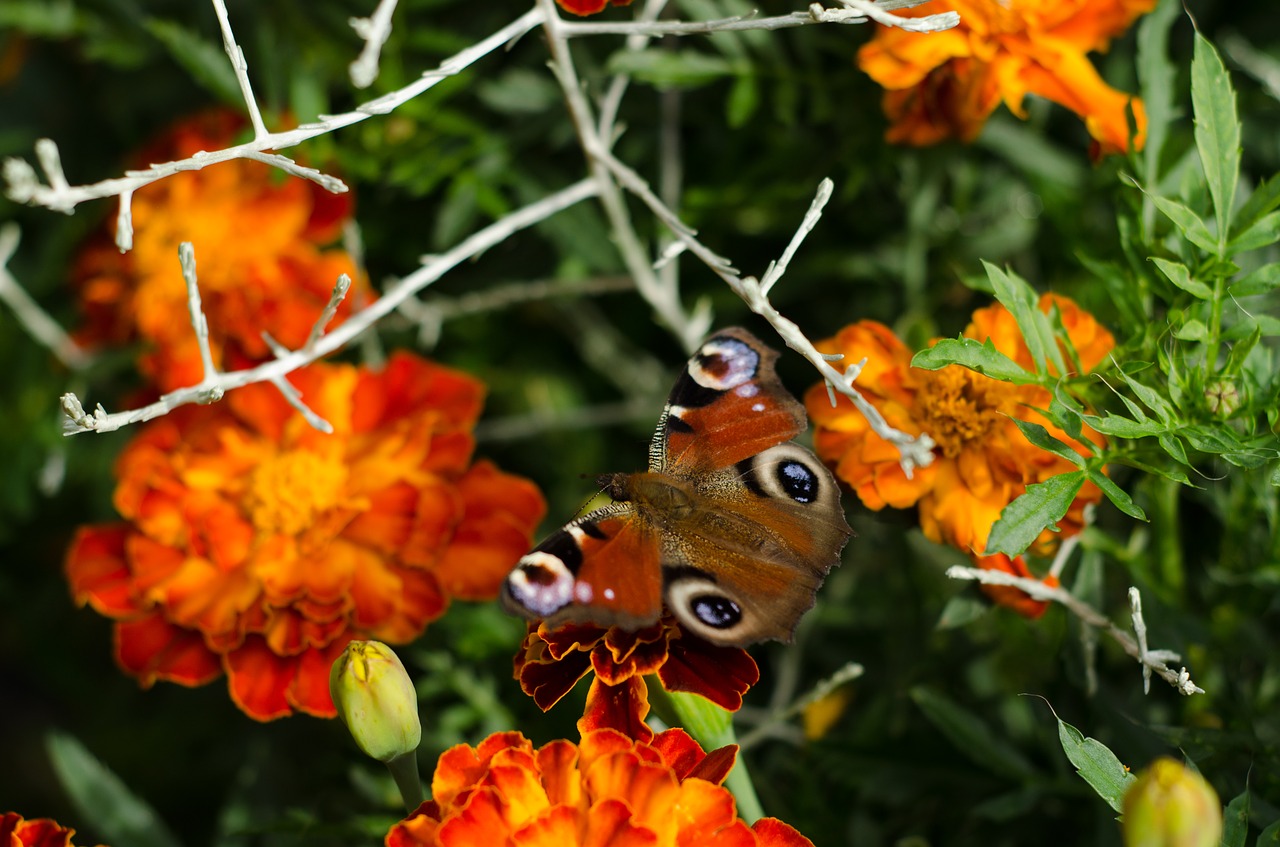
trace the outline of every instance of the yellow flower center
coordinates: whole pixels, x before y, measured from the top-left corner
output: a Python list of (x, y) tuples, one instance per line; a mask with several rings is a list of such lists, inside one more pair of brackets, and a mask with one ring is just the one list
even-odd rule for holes
[(312, 525), (319, 514), (342, 502), (347, 476), (347, 467), (336, 459), (305, 450), (294, 450), (265, 461), (252, 474), (245, 497), (245, 504), (255, 526), (259, 531), (270, 534), (297, 534)]
[(1005, 416), (1015, 411), (1018, 401), (1017, 387), (1000, 382), (959, 366), (948, 366), (936, 371), (919, 371), (914, 415), (924, 431), (932, 437), (946, 457), (955, 458), (967, 444), (980, 441), (1005, 420)]

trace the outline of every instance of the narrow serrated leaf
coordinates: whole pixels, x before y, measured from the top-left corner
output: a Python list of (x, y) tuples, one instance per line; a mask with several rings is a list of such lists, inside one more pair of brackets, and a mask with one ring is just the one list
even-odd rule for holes
[(1105, 416), (1085, 416), (1085, 421), (1094, 429), (1103, 434), (1124, 438), (1137, 438), (1157, 435), (1167, 431), (1168, 426), (1145, 418), (1141, 422), (1108, 412)]
[(1280, 238), (1280, 212), (1274, 212), (1261, 218), (1239, 233), (1234, 235), (1228, 245), (1226, 254), (1230, 256), (1256, 249), (1276, 243)]
[(1150, 474), (1160, 476), (1194, 488), (1198, 488), (1183, 471), (1176, 467), (1166, 467), (1154, 465), (1135, 458), (1131, 455), (1114, 459), (1115, 463), (1132, 467)]
[(1179, 202), (1160, 196), (1150, 195), (1157, 208), (1174, 223), (1185, 237), (1197, 246), (1217, 256), (1222, 248), (1210, 233), (1203, 220), (1192, 210)]
[(1067, 370), (1047, 315), (1039, 310), (1037, 293), (1028, 283), (1015, 273), (1006, 271), (984, 260), (983, 264), (994, 287), (996, 298), (1012, 314), (1027, 345), (1038, 373), (1047, 373), (1046, 363), (1051, 362), (1060, 374), (1065, 374)]
[(1083, 467), (1085, 463), (1083, 457), (1071, 446), (1051, 435), (1045, 427), (1033, 422), (1013, 418), (1013, 421), (1030, 443), (1039, 448), (1055, 454), (1065, 459), (1077, 467)]
[(1155, 390), (1133, 378), (1121, 369), (1120, 376), (1143, 404), (1154, 413), (1160, 421), (1167, 424), (1173, 421), (1176, 411), (1166, 398)]
[(1236, 297), (1251, 296), (1270, 292), (1280, 286), (1280, 262), (1263, 265), (1245, 274), (1229, 286), (1229, 292)]
[(918, 686), (910, 690), (910, 696), (929, 720), (954, 746), (977, 764), (997, 774), (1022, 780), (1035, 775), (1035, 768), (1019, 751), (998, 735), (979, 717), (930, 688)]
[(1277, 820), (1266, 827), (1261, 833), (1255, 843), (1256, 847), (1280, 847), (1280, 820)]
[(1236, 99), (1226, 70), (1214, 46), (1197, 31), (1195, 37), (1191, 75), (1191, 92), (1194, 117), (1194, 134), (1208, 188), (1213, 201), (1219, 241), (1225, 244), (1238, 181), (1241, 152), (1240, 137), (1241, 132), (1236, 109)]
[(1177, 436), (1170, 432), (1166, 432), (1159, 435), (1158, 440), (1161, 446), (1169, 456), (1184, 465), (1189, 465), (1185, 449)]
[(1112, 809), (1118, 812), (1122, 811), (1123, 796), (1130, 785), (1136, 781), (1136, 777), (1129, 773), (1111, 750), (1095, 739), (1085, 736), (1079, 730), (1058, 718), (1059, 739), (1066, 756), (1076, 768), (1078, 773)]
[(1232, 345), (1227, 361), (1220, 373), (1223, 378), (1233, 378), (1240, 373), (1244, 363), (1262, 336), (1261, 328), (1255, 325), (1249, 334)]
[(651, 84), (660, 89), (693, 88), (735, 73), (733, 64), (725, 58), (690, 49), (672, 50), (654, 48), (641, 50), (619, 50), (610, 57), (607, 63), (609, 72), (617, 74), (627, 74)]
[(1051, 421), (1068, 435), (1078, 441), (1082, 438), (1082, 418), (1083, 410), (1065, 403), (1060, 399), (1060, 395), (1065, 393), (1061, 388), (1061, 383), (1059, 383), (1051, 400), (1047, 413)]
[(223, 47), (180, 25), (167, 20), (149, 18), (144, 23), (145, 28), (166, 48), (172, 58), (197, 82), (225, 103), (238, 106), (243, 103), (241, 92), (229, 59)]
[(1244, 847), (1248, 832), (1250, 809), (1250, 798), (1249, 791), (1247, 788), (1230, 801), (1224, 811), (1223, 818), (1223, 832), (1221, 842), (1221, 847)]
[(90, 825), (110, 843), (140, 847), (180, 847), (180, 843), (152, 808), (134, 793), (75, 738), (60, 732), (51, 732), (46, 737), (46, 747), (52, 764), (64, 789), (77, 808), (81, 820)]
[(911, 366), (929, 370), (936, 370), (951, 364), (957, 364), (996, 379), (1017, 384), (1037, 384), (1041, 381), (997, 349), (989, 339), (985, 342), (963, 337), (952, 339), (941, 339), (932, 346), (917, 353), (911, 361)]
[(1051, 477), (1043, 482), (1028, 485), (1025, 493), (1014, 500), (1003, 509), (999, 518), (992, 527), (984, 555), (1006, 554), (1010, 556), (1020, 555), (1036, 540), (1045, 528), (1054, 527), (1067, 511), (1087, 476), (1086, 471), (1080, 470)]
[(1174, 285), (1200, 299), (1207, 300), (1212, 298), (1212, 289), (1204, 283), (1192, 278), (1189, 270), (1184, 264), (1156, 257), (1149, 258)]
[(1096, 468), (1090, 468), (1087, 472), (1089, 478), (1117, 508), (1135, 519), (1144, 521), (1148, 520), (1145, 513), (1132, 499), (1127, 493)]
[(1280, 206), (1280, 174), (1276, 174), (1258, 185), (1246, 199), (1235, 215), (1234, 227), (1242, 232), (1251, 226), (1258, 219)]
[(1204, 342), (1208, 340), (1209, 334), (1207, 326), (1201, 321), (1194, 319), (1190, 319), (1173, 328), (1173, 336), (1180, 340), (1198, 342)]

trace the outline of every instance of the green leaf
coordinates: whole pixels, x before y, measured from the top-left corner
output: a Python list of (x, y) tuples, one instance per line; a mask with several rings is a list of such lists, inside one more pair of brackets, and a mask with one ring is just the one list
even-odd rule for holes
[(1197, 342), (1204, 342), (1208, 340), (1209, 335), (1208, 328), (1202, 321), (1192, 319), (1186, 321), (1174, 329), (1173, 334), (1176, 339)]
[(229, 59), (223, 47), (173, 22), (149, 17), (144, 23), (145, 28), (167, 49), (170, 55), (194, 80), (227, 104), (239, 107), (243, 104), (242, 95)]
[(1236, 99), (1226, 69), (1213, 45), (1197, 31), (1191, 70), (1191, 92), (1195, 124), (1194, 135), (1209, 191), (1213, 199), (1219, 241), (1225, 244), (1238, 181), (1241, 152), (1240, 127), (1236, 110)]
[(0, 27), (12, 29), (30, 36), (45, 38), (63, 38), (72, 36), (80, 28), (74, 4), (68, 0), (56, 0), (56, 2), (31, 3), (27, 2), (12, 2), (0, 3)]
[(1111, 502), (1124, 513), (1138, 520), (1146, 521), (1147, 517), (1142, 509), (1136, 505), (1128, 494), (1096, 468), (1090, 468), (1087, 472), (1089, 479), (1097, 485)]
[(1221, 247), (1210, 233), (1204, 222), (1196, 213), (1186, 206), (1176, 201), (1167, 198), (1151, 195), (1152, 200), (1160, 211), (1174, 223), (1185, 237), (1197, 246), (1216, 255), (1220, 252)]
[(932, 346), (917, 353), (911, 361), (911, 366), (929, 370), (936, 370), (952, 364), (957, 364), (998, 380), (1020, 384), (1037, 384), (1041, 381), (998, 350), (989, 339), (985, 342), (962, 337), (954, 339), (941, 339)]
[(1174, 285), (1199, 299), (1208, 300), (1212, 298), (1212, 289), (1204, 283), (1191, 278), (1188, 268), (1183, 264), (1156, 257), (1149, 258)]
[(1132, 378), (1123, 369), (1119, 372), (1121, 378), (1141, 401), (1156, 415), (1159, 420), (1167, 424), (1174, 420), (1176, 413), (1175, 409), (1164, 396), (1148, 386)]
[(1246, 274), (1229, 286), (1229, 292), (1236, 297), (1251, 296), (1270, 292), (1280, 286), (1280, 262), (1261, 266)]
[(1227, 255), (1233, 255), (1271, 245), (1280, 239), (1280, 212), (1274, 212), (1259, 219), (1246, 229), (1233, 236), (1228, 245)]
[(1227, 362), (1221, 370), (1220, 375), (1225, 378), (1232, 378), (1239, 374), (1247, 358), (1262, 336), (1261, 328), (1255, 325), (1252, 331), (1242, 339), (1234, 343), (1231, 347)]
[(1157, 435), (1167, 431), (1168, 427), (1163, 424), (1144, 418), (1141, 422), (1108, 412), (1104, 417), (1091, 416), (1085, 416), (1085, 421), (1097, 431), (1107, 435), (1130, 439)]
[[(1082, 437), (1082, 423), (1084, 410), (1064, 391), (1061, 380), (1055, 388), (1047, 413), (1051, 421), (1075, 440), (1079, 441)], [(1071, 400), (1070, 404), (1064, 401), (1063, 396)]]
[(736, 129), (745, 126), (756, 112), (759, 104), (759, 84), (754, 75), (741, 75), (734, 83), (730, 91), (726, 106), (726, 115), (729, 126)]
[(1176, 467), (1166, 467), (1154, 465), (1143, 461), (1129, 455), (1113, 457), (1112, 462), (1116, 464), (1121, 464), (1141, 470), (1149, 474), (1160, 476), (1194, 488), (1200, 488), (1193, 484), (1187, 474)]
[(984, 260), (983, 264), (992, 283), (996, 297), (1012, 314), (1027, 344), (1038, 373), (1046, 373), (1046, 362), (1052, 362), (1059, 374), (1066, 374), (1067, 370), (1047, 315), (1040, 311), (1036, 292), (1029, 284), (1015, 273), (1007, 272)]
[(1037, 423), (1016, 419), (1012, 419), (1030, 443), (1039, 448), (1058, 455), (1078, 467), (1083, 467), (1085, 463), (1084, 459), (1077, 451), (1067, 444), (1051, 435), (1045, 427)]
[(1224, 811), (1223, 820), (1223, 833), (1220, 847), (1243, 847), (1247, 838), (1250, 809), (1250, 796), (1247, 788), (1240, 794), (1232, 799)]
[(1190, 465), (1186, 453), (1181, 441), (1176, 435), (1167, 432), (1159, 435), (1158, 439), (1159, 443), (1166, 453), (1179, 462), (1184, 465)]
[(725, 58), (690, 49), (676, 50), (654, 48), (641, 50), (619, 50), (610, 57), (607, 64), (608, 72), (618, 74), (629, 74), (635, 78), (649, 83), (660, 89), (689, 88), (697, 87), (735, 73), (734, 65)]
[(1129, 773), (1110, 749), (1096, 739), (1085, 737), (1079, 730), (1058, 718), (1059, 740), (1067, 757), (1076, 768), (1078, 773), (1113, 810), (1120, 812), (1124, 795), (1129, 786), (1136, 781), (1136, 777)]
[(1255, 843), (1257, 847), (1280, 847), (1280, 819), (1265, 827), (1261, 833)]
[(1242, 205), (1236, 214), (1234, 225), (1241, 232), (1249, 228), (1260, 218), (1280, 206), (1280, 174), (1276, 174), (1255, 188)]
[(94, 828), (108, 843), (135, 845), (139, 847), (180, 847), (180, 843), (150, 806), (131, 792), (125, 784), (96, 758), (75, 737), (59, 732), (50, 732), (45, 739), (49, 757), (63, 787), (77, 808), (80, 816), (86, 824), (91, 823)]
[(992, 730), (981, 718), (932, 689), (918, 685), (910, 690), (910, 696), (931, 723), (959, 750), (977, 764), (997, 774), (1023, 780), (1035, 775), (1035, 768), (1020, 752)]
[(1153, 11), (1144, 18), (1137, 28), (1137, 69), (1142, 98), (1147, 114), (1147, 139), (1143, 154), (1143, 177), (1146, 185), (1155, 185), (1159, 176), (1158, 163), (1169, 128), (1175, 116), (1174, 97), (1176, 69), (1168, 57), (1168, 38), (1171, 27), (1182, 11), (1181, 4), (1175, 0), (1161, 0)]
[(980, 599), (974, 593), (964, 592), (950, 598), (944, 607), (935, 626), (938, 630), (961, 628), (989, 613), (992, 607), (991, 602)]
[(1046, 527), (1054, 527), (1067, 511), (1086, 478), (1086, 471), (1080, 470), (1054, 476), (1043, 482), (1028, 485), (1026, 491), (1003, 509), (1000, 517), (992, 527), (984, 556), (1003, 552), (1011, 556), (1020, 555), (1031, 545)]

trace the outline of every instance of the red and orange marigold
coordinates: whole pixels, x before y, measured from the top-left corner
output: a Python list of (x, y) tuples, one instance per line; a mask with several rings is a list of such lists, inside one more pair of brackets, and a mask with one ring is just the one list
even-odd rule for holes
[[(815, 424), (815, 450), (870, 509), (918, 507), (924, 535), (977, 556), (985, 551), (990, 530), (1004, 508), (1030, 485), (1076, 468), (1065, 459), (1033, 446), (1012, 421), (1041, 418), (1034, 410), (1050, 405), (1050, 393), (1040, 386), (1007, 384), (954, 364), (934, 371), (910, 367), (912, 352), (886, 326), (869, 320), (845, 327), (838, 335), (817, 345), (823, 353), (843, 353), (846, 361), (868, 360), (856, 386), (895, 429), (912, 434), (926, 433), (936, 441), (935, 461), (907, 478), (900, 467), (898, 449), (875, 434), (849, 401), (841, 396), (834, 408), (822, 383), (809, 389), (805, 404)], [(1105, 358), (1115, 344), (1111, 334), (1068, 298), (1044, 294), (1039, 308), (1046, 313), (1056, 306), (1083, 371), (1089, 372)], [(977, 310), (963, 335), (992, 345), (1025, 368), (1033, 371), (1032, 357), (1011, 314), (1000, 304)], [(1034, 549), (1046, 553), (1060, 539), (1082, 529), (1084, 507), (1101, 499), (1099, 488), (1087, 482), (1060, 523), (1061, 533), (1044, 530)], [(1085, 429), (1086, 442), (1077, 441), (1046, 420), (1038, 420), (1050, 433), (1086, 456), (1104, 442), (1101, 435)], [(1021, 560), (1014, 564), (978, 562), (982, 565), (1016, 570)]]
[(886, 137), (889, 141), (924, 146), (952, 137), (972, 142), (1000, 101), (1019, 117), (1025, 117), (1023, 102), (1026, 94), (1036, 94), (1071, 109), (1084, 120), (1099, 155), (1129, 149), (1128, 109), (1131, 105), (1136, 123), (1135, 147), (1143, 146), (1146, 120), (1141, 100), (1107, 86), (1086, 55), (1107, 48), (1111, 39), (1123, 33), (1137, 17), (1154, 9), (1153, 0), (935, 0), (927, 5), (896, 11), (901, 16), (916, 17), (947, 11), (959, 12), (959, 26), (940, 32), (919, 33), (878, 25), (875, 37), (858, 52), (858, 65), (886, 90), (882, 104), (891, 124)]
[[(370, 291), (347, 252), (330, 247), (351, 215), (351, 194), (335, 195), (306, 180), (290, 177), (259, 161), (237, 159), (181, 173), (139, 189), (132, 199), (134, 249), (121, 255), (107, 232), (99, 235), (79, 257), (74, 274), (86, 322), (77, 337), (91, 347), (140, 341), (143, 346), (141, 370), (162, 392), (196, 384), (204, 373), (189, 317), (186, 287), (178, 260), (178, 245), (186, 240), (194, 244), (202, 302), (208, 321), (215, 363), (225, 370), (242, 368), (273, 357), (261, 335), (264, 331), (291, 349), (302, 345), (327, 302), (340, 273), (353, 279), (353, 287), (331, 325), (336, 326), (350, 314), (353, 302), (368, 301)], [(188, 158), (200, 150), (213, 151), (233, 145), (244, 121), (230, 112), (210, 112), (175, 126), (138, 156), (143, 164)]]
[(66, 569), (74, 597), (115, 620), (115, 652), (120, 665), (147, 686), (159, 679), (199, 686), (226, 672), (232, 699), (253, 718), (265, 720), (301, 711), (320, 716), (335, 715), (328, 684), (330, 666), (349, 641), (358, 638), (401, 644), (411, 640), (444, 611), (450, 599), (491, 600), (508, 571), (531, 544), (531, 534), (545, 510), (535, 485), (471, 457), (483, 390), (479, 382), (459, 372), (407, 354), (396, 354), (380, 373), (348, 365), (316, 364), (290, 377), (311, 407), (335, 427), (331, 436), (311, 428), (271, 385), (258, 384), (232, 392), (217, 406), (184, 406), (144, 427), (118, 458), (115, 504), (123, 522), (82, 528), (70, 548)]
[(537, 749), (519, 733), (497, 733), (476, 746), (458, 745), (441, 755), (432, 782), (432, 798), (391, 829), (385, 840), (387, 847), (679, 847), (813, 847), (810, 841), (783, 822), (767, 817), (750, 826), (737, 817), (733, 796), (721, 784), (734, 764), (737, 748), (727, 747), (707, 754), (683, 730), (673, 729), (641, 742), (612, 730), (587, 731), (578, 745), (560, 739)]
[(10, 812), (0, 814), (0, 847), (75, 847), (70, 840), (75, 833), (74, 829), (62, 826), (50, 819), (41, 819), (25, 820), (21, 815)]
[(654, 625), (632, 632), (622, 628), (572, 623), (551, 629), (540, 623), (530, 623), (523, 646), (514, 661), (514, 672), (525, 693), (545, 712), (566, 695), (585, 675), (594, 674), (583, 715), (578, 725), (582, 733), (605, 728), (617, 730), (642, 741), (654, 736), (645, 721), (649, 708), (646, 675), (655, 674), (666, 691), (696, 693), (733, 712), (741, 708), (743, 695), (759, 680), (759, 668), (749, 654), (741, 648), (715, 645), (698, 638), (684, 635), (677, 621), (668, 613)]

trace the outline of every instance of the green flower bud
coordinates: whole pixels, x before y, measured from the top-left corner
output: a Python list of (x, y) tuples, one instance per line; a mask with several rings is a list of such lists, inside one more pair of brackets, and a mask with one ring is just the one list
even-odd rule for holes
[(1241, 404), (1241, 397), (1239, 391), (1233, 382), (1226, 380), (1218, 380), (1209, 384), (1203, 392), (1208, 409), (1211, 413), (1221, 417), (1228, 417), (1238, 410)]
[(1129, 788), (1123, 799), (1123, 831), (1125, 847), (1219, 847), (1222, 831), (1222, 813), (1220, 801), (1213, 789), (1200, 775), (1171, 758), (1161, 758), (1152, 763)]
[(384, 644), (374, 641), (352, 641), (331, 668), (330, 692), (338, 714), (347, 726), (360, 749), (372, 758), (385, 762), (416, 750), (421, 740), (421, 728), (414, 685), (396, 654)]

